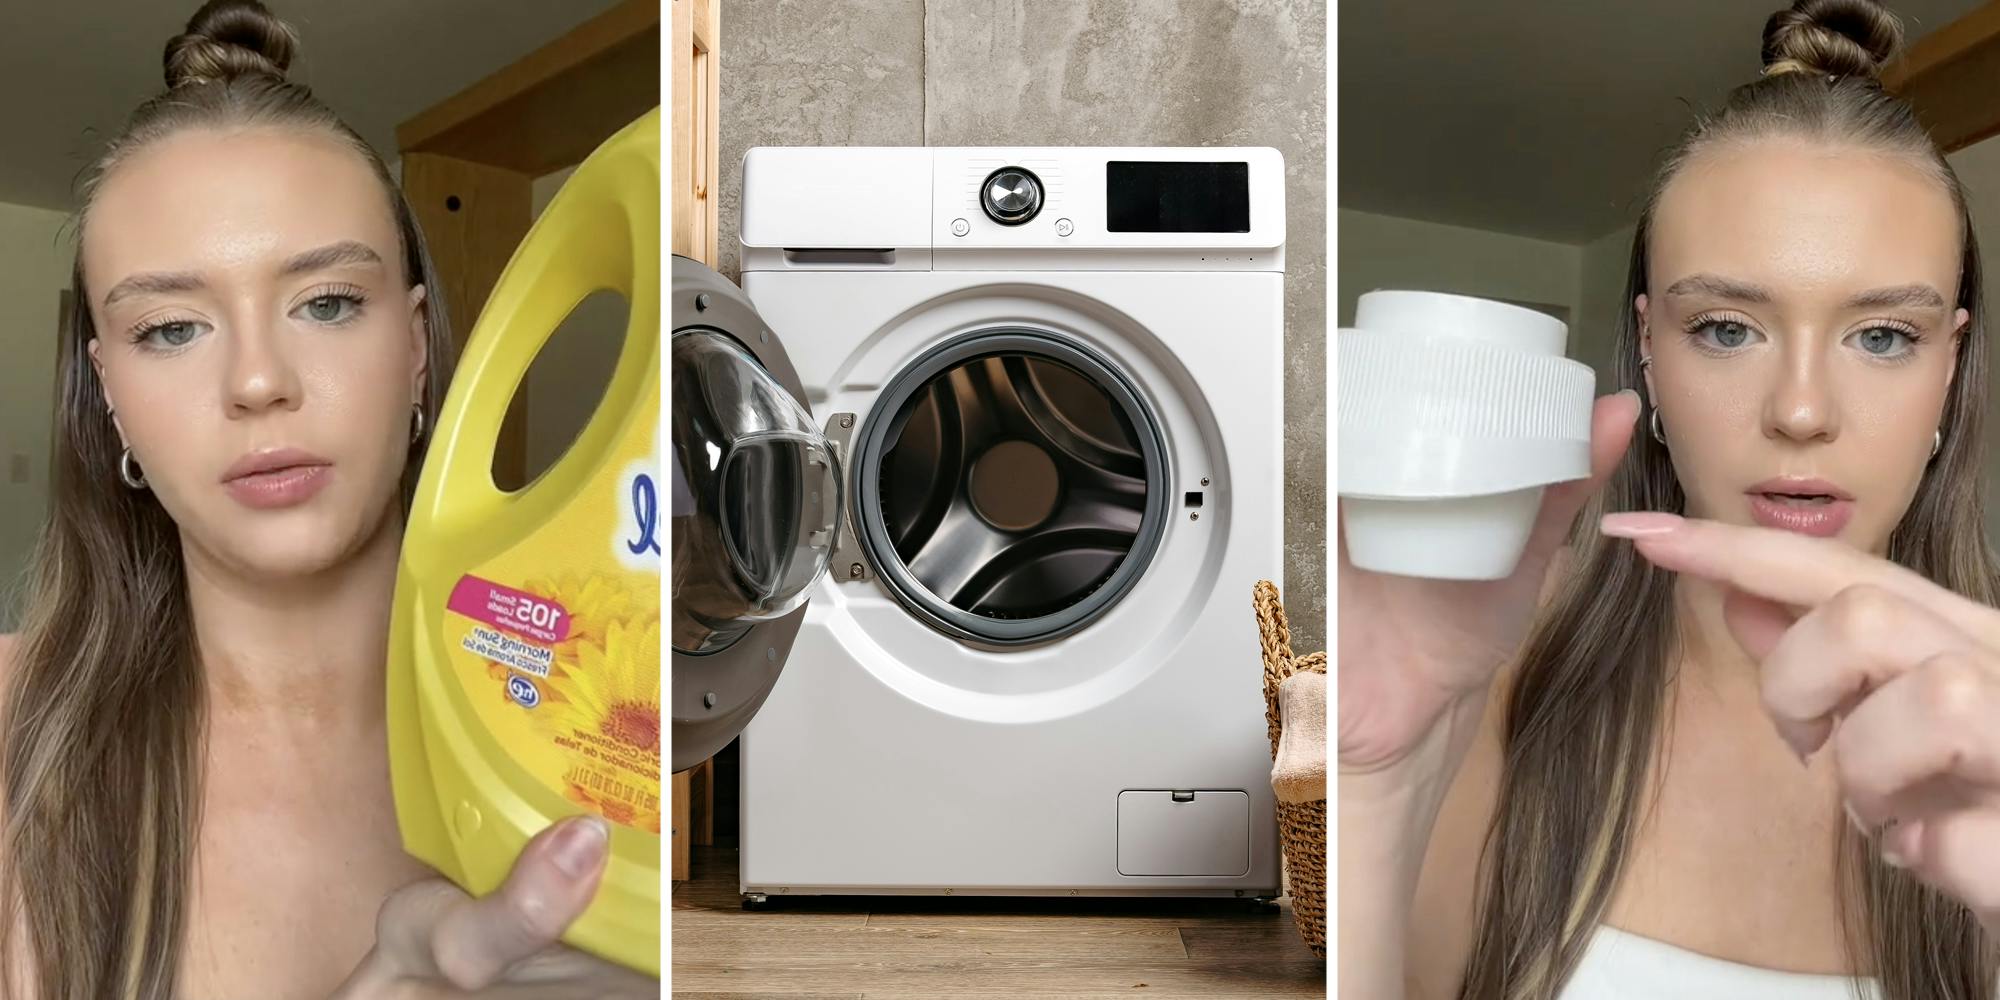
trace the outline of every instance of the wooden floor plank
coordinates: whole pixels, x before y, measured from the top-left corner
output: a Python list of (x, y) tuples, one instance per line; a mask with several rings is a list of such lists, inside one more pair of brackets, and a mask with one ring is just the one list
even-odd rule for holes
[(697, 992), (676, 990), (673, 995), (676, 1000), (866, 1000), (866, 995), (861, 993), (824, 993), (820, 992), (804, 993), (738, 992)]
[(1262, 923), (1240, 922), (1233, 926), (1219, 925), (1185, 926), (1179, 930), (1189, 959), (1200, 960), (1255, 954), (1269, 955), (1275, 961), (1319, 961), (1302, 940), (1288, 911), (1282, 922)]
[(755, 988), (775, 992), (806, 990), (860, 991), (871, 997), (1018, 996), (1070, 996), (1077, 992), (1147, 990), (1147, 996), (1208, 997), (1220, 992), (1250, 992), (1266, 997), (1324, 996), (1325, 965), (1318, 962), (1288, 963), (1242, 960), (1223, 962), (1100, 963), (1066, 958), (927, 962), (901, 957), (884, 960), (862, 955), (826, 962), (791, 961), (774, 957), (743, 964), (681, 960), (677, 951), (673, 974), (676, 987), (694, 990)]
[(734, 923), (725, 927), (680, 929), (675, 935), (676, 957), (683, 953), (714, 962), (749, 963), (780, 954), (791, 963), (837, 962), (863, 955), (878, 961), (907, 959), (919, 964), (1008, 959), (1078, 958), (1086, 961), (1152, 963), (1186, 959), (1188, 954), (1177, 927), (1100, 927), (1056, 935), (1047, 929), (1021, 930), (952, 927), (947, 924), (897, 927), (887, 926), (791, 923), (780, 913), (767, 922)]
[(779, 898), (767, 911), (742, 910), (734, 843), (694, 849), (695, 881), (675, 886), (670, 932), (674, 997), (695, 1000), (900, 1000), (942, 997), (1060, 997), (1070, 1000), (1129, 998), (1236, 1000), (1326, 996), (1326, 966), (1299, 942), (1288, 903), (1262, 908), (1240, 900), (889, 896)]

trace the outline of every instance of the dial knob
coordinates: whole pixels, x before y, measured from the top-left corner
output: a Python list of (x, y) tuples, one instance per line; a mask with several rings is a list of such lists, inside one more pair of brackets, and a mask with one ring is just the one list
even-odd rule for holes
[(1031, 172), (1021, 167), (1008, 166), (995, 171), (988, 176), (982, 186), (982, 206), (989, 217), (1004, 225), (1020, 225), (1032, 219), (1040, 210), (1043, 200), (1042, 182)]

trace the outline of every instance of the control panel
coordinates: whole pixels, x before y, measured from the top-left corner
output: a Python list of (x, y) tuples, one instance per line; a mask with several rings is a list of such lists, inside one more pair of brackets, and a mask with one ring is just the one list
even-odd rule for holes
[(937, 252), (1010, 247), (1158, 249), (1162, 248), (1275, 249), (1283, 243), (1283, 169), (1281, 155), (1269, 148), (942, 148), (935, 149), (932, 245)]
[(1268, 147), (758, 147), (745, 154), (741, 233), (744, 268), (1014, 268), (1283, 270), (1284, 170), (1281, 154)]

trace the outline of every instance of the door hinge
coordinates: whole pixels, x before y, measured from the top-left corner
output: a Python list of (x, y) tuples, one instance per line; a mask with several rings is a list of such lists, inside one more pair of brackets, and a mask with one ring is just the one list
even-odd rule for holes
[(857, 521), (852, 501), (857, 491), (847, 489), (845, 477), (853, 474), (854, 464), (851, 444), (859, 418), (854, 413), (835, 413), (830, 416), (825, 427), (825, 437), (834, 451), (843, 472), (841, 487), (849, 502), (843, 505), (843, 515), (835, 538), (828, 571), (836, 582), (865, 582), (873, 577), (856, 528)]

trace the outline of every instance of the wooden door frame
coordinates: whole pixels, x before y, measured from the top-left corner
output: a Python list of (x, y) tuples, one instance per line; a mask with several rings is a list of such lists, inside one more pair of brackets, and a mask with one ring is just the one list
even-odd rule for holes
[[(669, 248), (672, 254), (690, 257), (712, 267), (718, 267), (719, 190), (718, 185), (720, 0), (672, 0), (672, 39), (669, 192), (670, 205)], [(692, 866), (691, 846), (712, 846), (714, 839), (715, 766), (712, 758), (671, 776), (672, 824), (670, 878), (675, 882), (688, 880)]]
[[(532, 187), (534, 179), (579, 162), (616, 131), (660, 104), (661, 13), (659, 0), (625, 0), (545, 46), (403, 122), (397, 129), (403, 189), (423, 230), (442, 288), (430, 290), (447, 305), (455, 347), (460, 351), (502, 270), (528, 231), (533, 218)], [(496, 451), (495, 474), (504, 485), (521, 485), (527, 476), (526, 385), (522, 385), (504, 423)]]
[(675, 8), (672, 22), (675, 84), (671, 89), (672, 134), (678, 142), (671, 152), (673, 166), (671, 252), (699, 260), (712, 268), (718, 267), (719, 193), (716, 176), (719, 105), (719, 60), (718, 56), (720, 0), (671, 0)]

